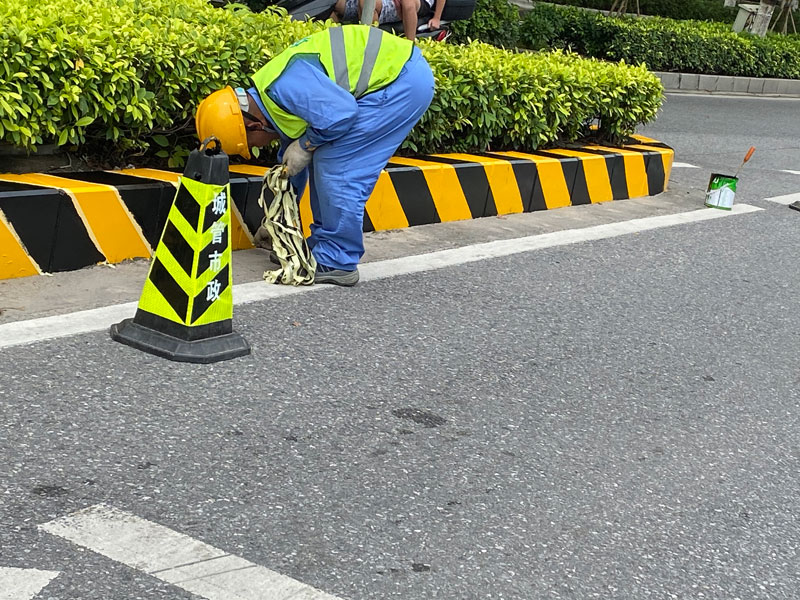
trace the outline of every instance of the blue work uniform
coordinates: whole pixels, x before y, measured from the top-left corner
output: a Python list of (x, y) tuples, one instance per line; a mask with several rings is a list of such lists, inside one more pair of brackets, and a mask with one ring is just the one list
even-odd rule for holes
[[(302, 148), (316, 148), (309, 169), (299, 174), (292, 181), (300, 197), (310, 179), (310, 200), (313, 217), (309, 246), (318, 263), (334, 269), (354, 270), (364, 252), (363, 239), (363, 220), (365, 205), (374, 188), (381, 171), (429, 106), (434, 94), (434, 79), (430, 68), (418, 48), (414, 47), (411, 56), (396, 79), (385, 87), (357, 99), (328, 76), (318, 58), (311, 56), (298, 56), (270, 86), (268, 92), (270, 99), (287, 112), (302, 118), (309, 125), (299, 140)], [(272, 124), (281, 137), (280, 158), (291, 140)], [(266, 117), (271, 118), (253, 87), (250, 92)]]

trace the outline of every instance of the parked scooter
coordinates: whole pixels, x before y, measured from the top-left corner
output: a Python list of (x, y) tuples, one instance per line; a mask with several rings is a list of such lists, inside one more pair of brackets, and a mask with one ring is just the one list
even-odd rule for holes
[[(439, 41), (444, 41), (449, 37), (450, 33), (448, 25), (454, 21), (469, 19), (474, 12), (476, 0), (447, 0), (442, 15), (439, 28), (431, 29), (428, 25), (429, 17), (423, 17), (419, 18), (416, 38), (430, 38)], [(288, 14), (295, 20), (326, 19), (330, 17), (336, 0), (279, 0), (276, 5), (287, 10)], [(404, 31), (402, 22), (380, 24), (382, 29), (402, 35)]]

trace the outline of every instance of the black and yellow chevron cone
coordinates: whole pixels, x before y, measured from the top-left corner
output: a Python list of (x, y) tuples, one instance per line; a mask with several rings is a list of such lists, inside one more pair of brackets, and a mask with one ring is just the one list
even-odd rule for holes
[(250, 348), (246, 340), (232, 329), (233, 298), (232, 294), (231, 218), (228, 156), (221, 151), (218, 141), (212, 150), (207, 139), (199, 149), (191, 153), (163, 232), (151, 264), (135, 316), (111, 327), (111, 337), (115, 340), (144, 351), (177, 361), (209, 363), (249, 354)]

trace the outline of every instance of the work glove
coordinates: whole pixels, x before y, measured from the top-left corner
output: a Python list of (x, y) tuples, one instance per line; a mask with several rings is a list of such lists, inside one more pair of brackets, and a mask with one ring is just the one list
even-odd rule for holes
[(295, 176), (308, 166), (312, 159), (313, 153), (306, 150), (301, 147), (299, 140), (295, 140), (286, 149), (283, 156), (283, 163), (286, 167), (286, 170), (289, 177)]

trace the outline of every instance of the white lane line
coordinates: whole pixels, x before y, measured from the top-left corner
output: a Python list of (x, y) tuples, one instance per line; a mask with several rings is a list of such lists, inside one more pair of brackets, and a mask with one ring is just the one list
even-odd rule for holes
[(785, 195), (767, 198), (765, 199), (771, 202), (784, 205), (788, 205), (800, 200), (800, 193), (798, 193)]
[(800, 175), (800, 171), (795, 170), (791, 170), (783, 169), (785, 170), (780, 170), (783, 172), (796, 175)]
[(132, 317), (136, 310), (138, 301), (71, 313), (8, 323), (0, 326), (0, 348), (38, 341), (80, 334), (104, 329), (125, 318)]
[[(746, 204), (737, 204), (729, 211), (710, 208), (653, 217), (649, 217), (576, 229), (571, 229), (513, 239), (495, 241), (452, 249), (364, 264), (359, 267), (362, 282), (439, 269), (491, 258), (511, 255), (540, 249), (609, 238), (661, 228), (756, 212), (764, 209)], [(102, 330), (123, 319), (134, 316), (137, 303), (127, 303), (97, 309), (0, 325), (0, 348)], [(233, 293), (236, 305), (326, 289), (330, 292), (333, 286), (296, 287), (266, 284), (262, 281), (235, 285)]]
[(6, 567), (0, 567), (0, 600), (30, 600), (33, 598), (56, 577), (60, 574), (58, 571), (49, 571), (34, 569), (30, 569)]
[(589, 241), (611, 238), (670, 226), (697, 222), (760, 211), (758, 207), (745, 204), (735, 205), (730, 212), (711, 208), (681, 213), (636, 219), (576, 229), (565, 230), (520, 238), (501, 240), (426, 254), (366, 264), (359, 268), (368, 280), (378, 279), (454, 266), (486, 259), (511, 255), (519, 253)]
[(679, 162), (674, 162), (672, 166), (674, 167), (672, 168), (686, 168), (699, 169), (700, 167), (687, 163)]
[(160, 525), (106, 505), (96, 505), (39, 526), (44, 531), (64, 539), (209, 600), (341, 600), (317, 589)]

